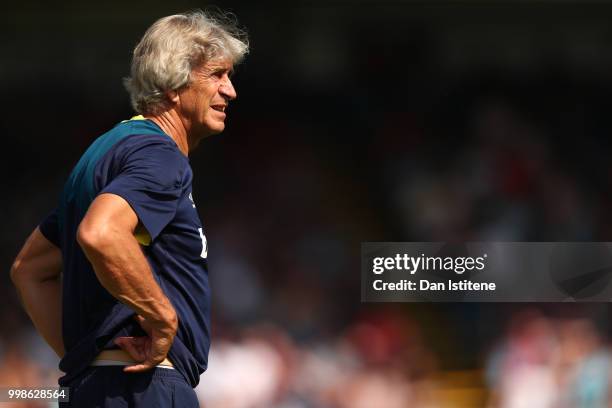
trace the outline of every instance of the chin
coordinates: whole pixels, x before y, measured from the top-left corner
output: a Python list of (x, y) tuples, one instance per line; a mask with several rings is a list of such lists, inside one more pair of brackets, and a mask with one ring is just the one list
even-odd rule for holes
[(213, 135), (218, 134), (224, 131), (225, 127), (225, 124), (223, 123), (219, 124), (218, 124), (215, 126), (210, 128), (210, 135)]

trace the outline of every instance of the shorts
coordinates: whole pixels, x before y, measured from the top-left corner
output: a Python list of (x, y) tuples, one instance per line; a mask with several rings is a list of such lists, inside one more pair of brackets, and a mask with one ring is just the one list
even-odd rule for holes
[(180, 373), (174, 369), (157, 368), (141, 373), (123, 373), (123, 366), (96, 366), (89, 368), (66, 385), (69, 389), (69, 402), (59, 404), (60, 408), (185, 408), (199, 408), (199, 402), (193, 389), (186, 381)]

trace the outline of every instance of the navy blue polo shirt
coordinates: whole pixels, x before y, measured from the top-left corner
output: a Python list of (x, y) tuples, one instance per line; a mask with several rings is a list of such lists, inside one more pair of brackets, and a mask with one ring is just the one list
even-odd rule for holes
[(179, 321), (178, 331), (168, 356), (176, 368), (194, 388), (198, 384), (200, 374), (206, 369), (210, 340), (210, 293), (208, 281), (207, 243), (192, 195), (192, 172), (187, 157), (182, 154), (173, 140), (152, 121), (137, 117), (121, 123), (100, 137), (89, 147), (71, 173), (62, 193), (58, 207), (39, 226), (43, 235), (60, 248), (63, 256), (63, 290), (62, 329), (66, 354), (58, 367), (67, 374), (60, 379), (60, 384), (66, 384), (88, 366), (101, 350), (113, 347), (113, 340), (120, 336), (145, 334), (134, 320), (134, 311), (114, 298), (99, 282), (92, 267), (76, 240), (76, 232), (91, 203), (101, 193), (117, 194), (128, 202), (146, 231), (136, 237), (159, 285), (176, 310)]

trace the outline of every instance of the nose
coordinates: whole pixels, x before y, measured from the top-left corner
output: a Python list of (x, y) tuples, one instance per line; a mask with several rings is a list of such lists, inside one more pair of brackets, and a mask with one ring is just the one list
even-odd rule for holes
[(233, 85), (229, 77), (226, 77), (219, 87), (219, 92), (222, 96), (228, 100), (232, 100), (236, 99), (237, 95), (237, 94)]

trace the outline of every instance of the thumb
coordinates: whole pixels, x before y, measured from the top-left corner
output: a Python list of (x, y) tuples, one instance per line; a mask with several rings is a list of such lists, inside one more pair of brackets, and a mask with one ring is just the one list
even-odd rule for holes
[(150, 323), (147, 319), (140, 315), (136, 314), (133, 319), (136, 323), (137, 322), (140, 327), (149, 335), (151, 335), (151, 330)]
[(142, 324), (146, 319), (140, 315), (139, 314), (135, 314), (133, 318), (137, 323)]

